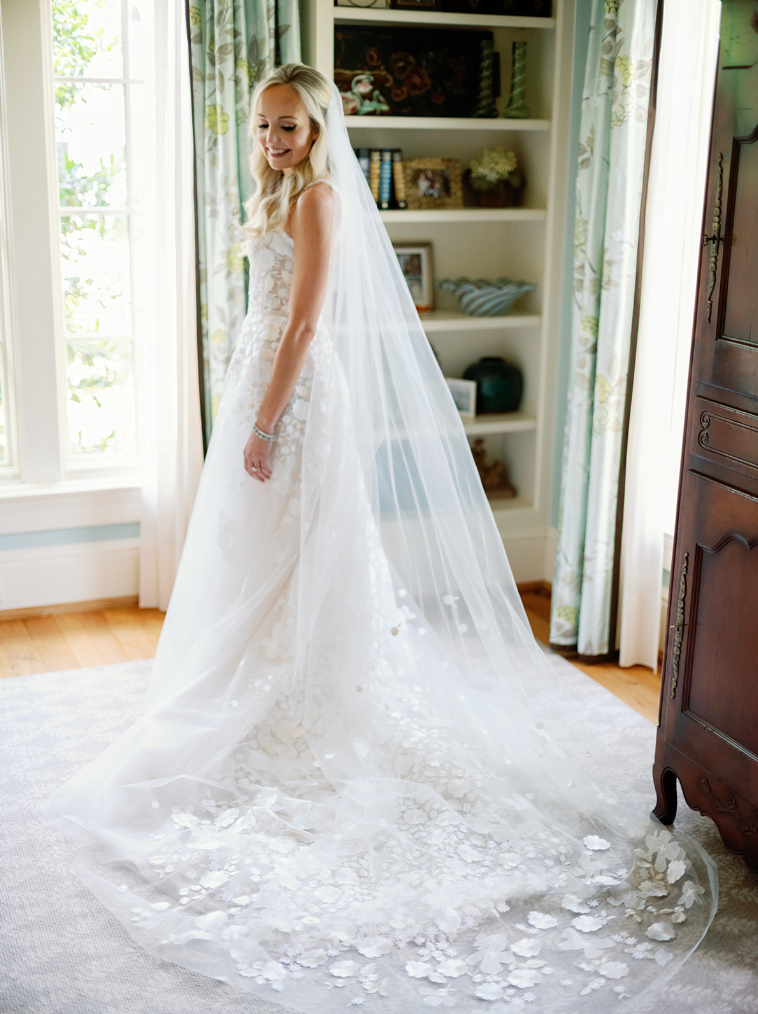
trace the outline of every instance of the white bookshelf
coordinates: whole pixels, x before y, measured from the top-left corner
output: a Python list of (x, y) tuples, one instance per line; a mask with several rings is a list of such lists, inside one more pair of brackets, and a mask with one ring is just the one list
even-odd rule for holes
[(545, 30), (555, 29), (556, 23), (555, 18), (545, 18), (464, 14), (431, 11), (427, 10), (407, 11), (394, 9), (346, 7), (335, 7), (334, 24), (362, 23), (371, 23), (385, 25), (423, 25), (438, 27), (446, 26), (476, 28), (533, 28)]
[[(549, 131), (551, 122), (546, 119), (524, 119), (520, 120), (463, 118), (453, 117), (414, 117), (382, 116), (379, 120), (382, 129), (394, 129), (410, 131), (425, 130), (448, 130), (480, 132), (502, 132)], [(378, 120), (376, 116), (364, 116), (352, 115), (344, 118), (349, 131), (371, 129), (377, 126)]]
[(463, 316), (453, 294), (436, 290), (436, 310), (420, 318), (446, 376), (460, 376), (465, 366), (485, 355), (498, 355), (518, 365), (524, 374), (524, 397), (518, 412), (463, 421), (468, 438), (483, 437), (489, 455), (506, 459), (518, 497), (490, 501), (518, 582), (551, 578), (549, 514), (561, 277), (566, 199), (568, 133), (572, 71), (575, 0), (553, 0), (553, 18), (512, 17), (371, 8), (334, 7), (333, 0), (308, 0), (302, 5), (305, 60), (333, 78), (335, 25), (415, 26), (492, 29), (501, 64), (500, 113), (507, 103), (511, 69), (511, 42), (524, 39), (528, 43), (526, 97), (534, 117), (524, 120), (439, 117), (352, 116), (345, 118), (354, 147), (400, 147), (406, 157), (450, 157), (459, 159), (463, 167), (484, 147), (503, 146), (516, 152), (528, 183), (522, 207), (501, 209), (470, 207), (452, 210), (391, 210), (380, 213), (394, 242), (431, 241), (435, 278), (507, 276), (537, 282), (537, 288), (520, 299), (506, 316), (485, 318)]
[(471, 208), (440, 210), (431, 209), (407, 210), (392, 209), (379, 212), (382, 220), (388, 223), (443, 223), (449, 225), (465, 222), (490, 223), (498, 222), (543, 221), (547, 215), (544, 209), (519, 208), (496, 209), (471, 207)]
[(458, 311), (434, 311), (429, 313), (422, 314), (420, 318), (426, 334), (437, 334), (443, 332), (459, 332), (464, 339), (467, 333), (472, 333), (475, 337), (479, 331), (500, 331), (505, 329), (538, 327), (541, 323), (540, 315), (512, 313), (503, 316), (487, 317), (469, 317)]
[(520, 412), (499, 414), (491, 414), (480, 416), (472, 420), (468, 419), (464, 420), (464, 429), (468, 436), (475, 437), (497, 434), (512, 433), (521, 433), (537, 430), (537, 419)]

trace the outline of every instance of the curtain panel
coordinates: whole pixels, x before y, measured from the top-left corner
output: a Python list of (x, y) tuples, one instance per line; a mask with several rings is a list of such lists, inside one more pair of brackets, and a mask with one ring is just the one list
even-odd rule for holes
[(196, 169), (198, 286), (199, 290), (199, 348), (204, 435), (207, 445), (220, 401), (227, 367), (247, 306), (246, 268), (240, 231), (243, 204), (252, 194), (254, 186), (250, 173), (247, 128), (251, 97), (255, 84), (278, 65), (301, 60), (298, 0), (197, 0), (188, 6)]
[(656, 0), (594, 0), (581, 112), (574, 237), (573, 304), (571, 332), (571, 360), (562, 470), (557, 553), (552, 590), (550, 642), (558, 648), (573, 649), (586, 656), (605, 656), (614, 650), (611, 619), (616, 548), (618, 494), (627, 398), (627, 379), (634, 305), (641, 203), (647, 136), (651, 76), (655, 46)]
[(641, 303), (634, 372), (624, 506), (620, 609), (620, 665), (641, 664), (657, 670), (661, 628), (661, 607), (664, 533), (673, 534), (675, 518), (698, 271), (721, 11), (720, 0), (665, 0), (654, 137), (651, 156), (649, 192), (646, 204), (645, 251), (641, 283)]
[(184, 10), (173, 0), (153, 0), (142, 8), (142, 32), (145, 37), (145, 50), (133, 54), (141, 69), (145, 87), (134, 89), (132, 107), (134, 122), (140, 124), (140, 143), (134, 159), (136, 201), (143, 211), (135, 245), (135, 281), (140, 288), (140, 327), (147, 338), (143, 352), (143, 383), (140, 398), (139, 419), (143, 445), (143, 463), (139, 606), (167, 609), (203, 464), (197, 363), (192, 120), (190, 86), (187, 71), (188, 54)]

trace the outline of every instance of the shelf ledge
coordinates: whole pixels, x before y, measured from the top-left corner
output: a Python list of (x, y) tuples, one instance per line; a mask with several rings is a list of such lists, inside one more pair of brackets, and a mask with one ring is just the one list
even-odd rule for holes
[(522, 511), (533, 510), (533, 504), (529, 501), (516, 495), (516, 498), (500, 498), (492, 497), (488, 498), (494, 516), (510, 514), (515, 511)]
[(368, 115), (364, 116), (351, 115), (344, 118), (348, 129), (356, 129), (378, 127), (385, 129), (431, 130), (482, 131), (548, 131), (550, 127), (550, 119), (512, 119), (500, 117), (494, 118), (387, 116)]
[(464, 429), (468, 436), (481, 436), (489, 434), (534, 431), (537, 425), (537, 421), (535, 417), (528, 416), (519, 412), (483, 415), (473, 419), (463, 419)]
[(470, 316), (457, 311), (436, 311), (420, 316), (422, 325), (427, 333), (493, 330), (540, 326), (541, 315), (516, 313), (501, 316), (487, 317)]
[(452, 26), (458, 28), (522, 28), (555, 29), (556, 22), (554, 18), (547, 18), (523, 16), (465, 14), (458, 13), (431, 11), (404, 11), (395, 9), (369, 8), (353, 8), (337, 6), (334, 10), (334, 24), (347, 24), (359, 22), (379, 23), (387, 25), (398, 25), (423, 24), (429, 27), (439, 27)]
[(379, 211), (383, 221), (389, 223), (429, 223), (498, 222), (543, 221), (546, 217), (545, 209), (519, 208), (500, 209), (480, 208), (463, 208), (459, 209), (394, 209)]

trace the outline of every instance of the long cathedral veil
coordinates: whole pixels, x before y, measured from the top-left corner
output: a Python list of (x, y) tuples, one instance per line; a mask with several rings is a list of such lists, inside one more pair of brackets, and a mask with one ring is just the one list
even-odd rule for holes
[[(228, 393), (219, 413), (149, 691), (147, 711), (99, 759), (61, 788), (46, 807), (47, 819), (90, 845), (90, 861), (78, 874), (144, 947), (161, 956), (308, 1014), (330, 1014), (349, 1003), (341, 985), (390, 1014), (433, 1006), (502, 1011), (529, 995), (543, 1012), (606, 1011), (616, 996), (638, 995), (673, 972), (702, 937), (715, 912), (715, 867), (702, 850), (627, 806), (593, 747), (591, 731), (567, 724), (554, 672), (533, 638), (463, 428), (348, 138), (338, 91), (334, 88), (327, 118), (330, 172), (336, 216), (319, 364), (302, 389), (302, 474), (279, 500), (275, 481), (260, 488), (241, 472), (241, 450), (248, 433), (233, 415)], [(292, 741), (294, 762), (280, 762), (274, 739)], [(280, 436), (277, 454), (290, 455), (289, 437)], [(275, 726), (271, 726), (271, 700), (281, 692)]]

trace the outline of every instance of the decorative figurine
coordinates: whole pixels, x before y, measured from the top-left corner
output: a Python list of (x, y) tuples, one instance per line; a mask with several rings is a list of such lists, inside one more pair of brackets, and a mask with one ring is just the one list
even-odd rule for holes
[(506, 464), (498, 459), (489, 464), (485, 461), (487, 456), (483, 438), (475, 438), (472, 447), (472, 452), (485, 492), (490, 499), (503, 499), (516, 497), (517, 492), (510, 480)]
[(506, 118), (531, 118), (531, 111), (525, 100), (525, 72), (527, 43), (523, 41), (514, 41), (512, 45), (512, 69), (510, 95), (508, 105), (502, 115)]

